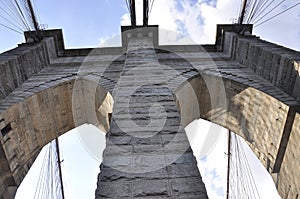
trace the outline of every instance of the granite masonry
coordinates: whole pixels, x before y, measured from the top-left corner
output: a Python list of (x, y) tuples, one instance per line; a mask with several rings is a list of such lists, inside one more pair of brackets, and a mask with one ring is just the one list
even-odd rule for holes
[[(118, 47), (87, 49), (64, 49), (62, 30), (48, 30), (43, 32), (43, 40), (39, 42), (21, 44), (17, 47), (0, 55), (0, 198), (7, 199), (14, 198), (16, 190), (24, 178), (42, 147), (55, 138), (72, 129), (86, 123), (92, 124), (106, 132), (107, 145), (104, 151), (95, 198), (207, 198), (207, 193), (185, 132), (183, 128), (195, 119), (202, 118), (228, 128), (243, 137), (272, 176), (282, 198), (298, 198), (300, 189), (300, 53), (262, 40), (251, 34), (252, 25), (218, 25), (215, 45), (178, 45), (160, 46), (158, 40), (158, 26), (141, 27), (122, 27), (122, 46)], [(31, 33), (27, 32), (25, 36), (29, 38)]]

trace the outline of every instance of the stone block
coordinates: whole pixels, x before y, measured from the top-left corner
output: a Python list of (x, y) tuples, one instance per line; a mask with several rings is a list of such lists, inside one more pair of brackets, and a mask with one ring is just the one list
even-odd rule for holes
[(202, 196), (198, 198), (205, 199), (209, 198), (207, 196), (206, 189), (204, 185), (201, 180), (202, 179), (196, 178), (192, 178), (186, 178), (172, 179), (170, 182), (172, 191), (172, 195), (178, 195), (183, 196), (186, 194), (196, 194)]
[(103, 182), (99, 182), (97, 187), (95, 199), (104, 198), (130, 198), (132, 195), (132, 188), (130, 183), (109, 182), (104, 183)]
[(163, 196), (167, 196), (169, 195), (168, 186), (168, 181), (166, 180), (153, 180), (149, 181), (137, 181), (133, 182), (133, 196), (136, 197), (144, 197), (153, 196), (158, 197)]

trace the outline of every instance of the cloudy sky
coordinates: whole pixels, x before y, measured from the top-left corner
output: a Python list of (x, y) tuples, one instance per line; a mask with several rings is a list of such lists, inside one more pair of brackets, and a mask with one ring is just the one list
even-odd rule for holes
[[(65, 43), (66, 48), (96, 47), (101, 45), (111, 38), (120, 34), (120, 25), (129, 25), (130, 23), (128, 11), (124, 0), (95, 0), (85, 1), (57, 0), (46, 1), (38, 0), (33, 0), (37, 13), (40, 24), (49, 29), (58, 28), (63, 28)], [(169, 30), (181, 34), (180, 38), (182, 42), (189, 40), (201, 44), (205, 44), (214, 43), (215, 36), (216, 24), (236, 22), (240, 10), (241, 0), (236, 1), (232, 0), (155, 0), (150, 16), (149, 24), (158, 24), (161, 29)], [(286, 13), (258, 27), (254, 27), (254, 33), (262, 38), (300, 51), (300, 7), (298, 6)], [(24, 42), (23, 35), (7, 29), (0, 25), (0, 52), (16, 47), (18, 43)], [(214, 182), (209, 186), (217, 186), (224, 178), (224, 172), (216, 173), (214, 169), (204, 171), (203, 175), (211, 176), (213, 174)], [(84, 159), (87, 155), (82, 149), (82, 152), (75, 151), (78, 155), (75, 159), (79, 157), (80, 153), (83, 162), (94, 162), (95, 166), (89, 169), (95, 173), (82, 175), (87, 176), (94, 176), (98, 171), (98, 162), (92, 159)], [(78, 147), (80, 143), (77, 135), (65, 140), (66, 153), (72, 152), (75, 149), (67, 148), (76, 142)], [(283, 4), (278, 7), (276, 13), (278, 13), (291, 5), (295, 4), (299, 0), (286, 0)], [(141, 0), (137, 0), (137, 12), (138, 24), (141, 24), (142, 7)], [(179, 38), (166, 37), (160, 36), (160, 43), (170, 43)], [(0, 9), (0, 24), (8, 24), (3, 18), (6, 14)], [(74, 190), (79, 190), (80, 184), (74, 185), (75, 180), (69, 182), (69, 186), (75, 186)], [(208, 159), (215, 159), (211, 156), (203, 159), (203, 164), (211, 165)], [(90, 186), (94, 189), (96, 181), (92, 181)], [(65, 166), (70, 170), (67, 165), (67, 153), (65, 156)], [(75, 173), (82, 173), (80, 167), (76, 171), (74, 167)], [(214, 193), (215, 198), (219, 197), (218, 191)], [(73, 174), (66, 173), (68, 179)], [(1, 4), (0, 2), (0, 8), (6, 8)], [(78, 192), (77, 194), (78, 198), (82, 198)], [(214, 190), (220, 190), (218, 186)]]
[[(48, 28), (63, 28), (66, 48), (95, 47), (107, 39), (120, 34), (120, 24), (125, 25), (129, 24), (129, 16), (126, 5), (125, 0), (91, 0), (86, 3), (82, 3), (82, 1), (60, 0), (43, 1), (39, 0), (34, 0), (34, 5), (37, 9), (37, 13), (40, 24)], [(194, 42), (203, 44), (210, 43), (214, 43), (215, 36), (216, 24), (236, 22), (240, 11), (241, 0), (159, 0), (155, 0), (150, 15), (149, 24), (159, 24), (161, 28), (177, 32), (193, 40)], [(262, 25), (254, 28), (254, 33), (265, 39), (299, 50), (300, 48), (300, 7), (298, 6), (279, 16), (273, 20)], [(16, 46), (19, 43), (23, 42), (23, 35), (0, 26), (0, 52)], [(298, 2), (298, 0), (285, 0), (285, 2), (275, 9), (273, 13), (264, 17), (267, 18), (275, 14)], [(142, 5), (141, 0), (137, 0), (137, 21), (141, 25)], [(6, 21), (0, 17), (0, 24), (11, 25)], [(1, 15), (5, 15), (4, 11), (0, 10)], [(161, 41), (167, 39), (161, 37)], [(4, 7), (0, 2), (0, 6)]]

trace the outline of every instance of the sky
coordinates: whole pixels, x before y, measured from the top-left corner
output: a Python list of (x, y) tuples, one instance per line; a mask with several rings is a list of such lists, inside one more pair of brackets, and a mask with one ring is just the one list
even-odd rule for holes
[[(108, 39), (120, 35), (120, 25), (129, 25), (130, 21), (127, 8), (124, 0), (94, 0), (84, 1), (70, 0), (53, 0), (49, 1), (33, 0), (34, 6), (36, 8), (39, 22), (47, 29), (62, 28), (66, 48), (79, 48), (103, 46)], [(155, 0), (150, 16), (149, 24), (158, 24), (160, 28), (181, 34), (181, 42), (193, 41), (194, 43), (205, 44), (213, 44), (215, 38), (216, 24), (236, 22), (240, 7), (241, 1), (231, 0)], [(91, 152), (87, 152), (84, 142), (79, 129), (74, 132), (67, 134), (61, 138), (61, 145), (67, 148), (63, 150), (65, 173), (66, 179), (70, 179), (73, 175), (69, 173), (73, 168), (79, 179), (67, 180), (67, 187), (73, 187), (69, 194), (74, 194), (69, 198), (83, 198), (81, 194), (93, 194), (89, 196), (85, 195), (85, 198), (94, 198), (94, 191), (84, 193), (78, 192), (80, 185), (76, 184), (77, 180), (84, 177), (90, 179), (89, 184), (85, 186), (94, 189), (96, 185), (96, 176), (99, 171), (99, 160)], [(300, 8), (299, 6), (273, 20), (258, 27), (254, 27), (254, 33), (264, 39), (300, 51)], [(24, 42), (23, 35), (0, 26), (0, 53), (15, 47), (20, 43)], [(213, 170), (204, 170), (204, 175), (210, 176), (214, 181), (209, 187), (214, 186), (222, 181), (224, 173), (222, 169), (218, 174)], [(168, 37), (168, 35), (160, 35), (160, 44), (176, 43), (177, 37)], [(75, 168), (74, 165), (68, 167), (68, 162), (72, 162), (72, 158), (88, 163), (83, 167)], [(141, 24), (141, 0), (137, 0), (137, 11), (138, 24)], [(213, 163), (208, 160), (214, 160), (216, 156), (212, 155), (203, 159), (202, 165), (206, 165), (211, 166)], [(296, 0), (285, 0), (287, 1), (277, 9), (282, 10), (298, 1)], [(83, 170), (90, 170), (91, 174), (83, 173)], [(216, 195), (212, 198), (222, 198), (216, 193), (211, 193)], [(71, 154), (68, 158), (68, 153), (75, 153), (76, 149), (76, 157)], [(19, 198), (24, 198), (24, 195), (19, 192)], [(0, 23), (4, 23), (3, 18), (0, 17)], [(0, 15), (4, 14), (0, 8)], [(84, 129), (93, 128), (85, 126)]]
[[(129, 25), (130, 23), (128, 11), (124, 0), (90, 0), (87, 2), (66, 0), (62, 1), (58, 0), (45, 1), (39, 0), (33, 0), (33, 4), (37, 11), (38, 20), (41, 25), (49, 29), (58, 28), (63, 28), (65, 43), (65, 47), (70, 48), (97, 47), (106, 40), (116, 35), (120, 35), (120, 25)], [(237, 20), (240, 9), (241, 0), (159, 0), (155, 0), (150, 15), (149, 24), (158, 24), (161, 28), (179, 33), (197, 43), (205, 44), (214, 43), (216, 27), (217, 23), (231, 23)], [(298, 6), (279, 16), (273, 20), (262, 25), (254, 28), (254, 33), (264, 39), (298, 50), (300, 50), (300, 7)], [(18, 43), (24, 42), (23, 35), (0, 26), (0, 52), (16, 47)], [(137, 20), (138, 24), (142, 23), (142, 0), (137, 0)], [(276, 9), (276, 13), (299, 1), (296, 0), (285, 0), (285, 3)], [(161, 37), (161, 44), (170, 38)], [(5, 20), (0, 17), (0, 23), (7, 24)], [(0, 14), (5, 15), (1, 9)]]
[[(92, 125), (85, 124), (70, 131), (59, 137), (59, 144), (60, 148), (62, 172), (66, 199), (91, 199), (95, 197), (95, 192), (97, 180), (97, 176), (100, 171), (99, 167), (102, 160), (101, 154), (105, 146), (105, 134), (96, 127)], [(42, 166), (45, 154), (48, 155), (47, 150), (49, 147), (49, 143), (42, 150), (18, 189), (15, 199), (33, 199), (36, 191), (36, 187)], [(58, 199), (59, 197), (52, 196), (52, 199)], [(96, 155), (95, 151), (99, 152)], [(92, 145), (92, 147), (86, 147)], [(97, 144), (92, 143), (97, 142)]]
[[(214, 199), (222, 199), (226, 198), (227, 167), (228, 163), (227, 159), (228, 149), (228, 130), (218, 125), (202, 119), (198, 119), (189, 124), (185, 129), (194, 154), (197, 160), (199, 170), (201, 174), (207, 190), (209, 198)], [(247, 161), (249, 164), (252, 175), (256, 176), (251, 184), (255, 184), (258, 189), (259, 198), (264, 199), (278, 199), (280, 198), (276, 190), (273, 180), (267, 171), (247, 144), (242, 137), (238, 136), (235, 139), (235, 136), (231, 135), (231, 168), (234, 165), (238, 165), (242, 166), (241, 161), (236, 161), (237, 152), (235, 151), (233, 146), (239, 141), (240, 148), (243, 148), (247, 158), (243, 163)], [(246, 194), (250, 199), (254, 191), (250, 191), (250, 193), (243, 193), (239, 186), (235, 182), (242, 180), (239, 176), (237, 181), (235, 169), (230, 170), (230, 183), (235, 187), (231, 189), (230, 188), (231, 198), (245, 198)], [(216, 142), (211, 142), (210, 150), (207, 149), (207, 145), (203, 145), (205, 141), (211, 141), (213, 140)], [(243, 171), (239, 170), (238, 172), (246, 173), (243, 167), (242, 167)], [(238, 187), (238, 193), (236, 192)]]
[[(90, 199), (94, 198), (97, 180), (97, 176), (100, 170), (99, 166), (102, 161), (102, 153), (105, 147), (105, 134), (96, 127), (92, 125), (85, 124), (70, 131), (60, 137), (59, 142), (61, 154), (62, 175), (63, 175), (65, 195), (66, 199), (80, 199), (85, 198)], [(200, 119), (194, 121), (185, 128), (189, 140), (194, 154), (197, 160), (199, 169), (206, 187), (208, 194), (211, 199), (224, 199), (226, 195), (227, 165), (227, 150), (228, 130), (222, 127), (204, 120)], [(255, 183), (258, 188), (258, 192), (261, 199), (280, 199), (272, 179), (255, 155), (241, 137), (237, 137), (242, 142), (241, 146), (245, 148), (247, 158), (254, 176), (259, 176), (259, 178), (255, 178)], [(44, 156), (48, 157), (49, 143), (41, 152), (20, 186), (17, 192), (15, 199), (32, 199), (35, 194), (41, 169), (43, 164)], [(209, 150), (203, 146), (204, 140), (212, 140), (213, 138), (215, 141)], [(232, 164), (236, 164), (233, 157)], [(60, 198), (58, 197), (51, 197), (54, 199)], [(230, 152), (234, 155), (234, 150)], [(232, 137), (233, 143), (236, 142)]]

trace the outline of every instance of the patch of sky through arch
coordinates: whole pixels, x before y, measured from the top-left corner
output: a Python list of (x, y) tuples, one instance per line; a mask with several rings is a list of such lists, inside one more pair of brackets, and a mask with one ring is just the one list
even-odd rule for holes
[[(199, 170), (206, 187), (209, 198), (218, 199), (222, 199), (226, 198), (226, 194), (227, 188), (226, 189), (227, 175), (228, 131), (229, 130), (218, 125), (202, 119), (198, 119), (193, 121), (185, 128), (191, 147), (196, 158)], [(254, 181), (258, 189), (258, 192), (261, 199), (267, 199), (271, 198), (276, 199), (280, 198), (272, 178), (245, 141), (239, 136), (235, 136), (232, 139), (232, 146), (238, 139), (241, 144), (240, 146), (244, 149), (253, 176), (255, 176)], [(235, 187), (234, 180), (230, 181), (233, 186), (232, 196), (238, 197), (237, 189)], [(216, 140), (211, 144), (209, 149), (202, 147), (207, 147), (210, 145), (203, 145), (206, 140)], [(230, 153), (234, 154), (235, 152), (232, 148)], [(245, 171), (237, 171), (241, 173)], [(234, 174), (235, 171), (230, 171)], [(233, 158), (231, 161), (235, 161)]]
[[(97, 180), (97, 175), (100, 171), (99, 166), (101, 162), (102, 153), (105, 146), (105, 134), (92, 125), (84, 125), (70, 131), (73, 133), (67, 133), (60, 137), (61, 150), (63, 163), (62, 162), (65, 188), (66, 195), (66, 199), (73, 198), (71, 199), (93, 198)], [(199, 119), (189, 124), (185, 129), (194, 154), (197, 160), (198, 166), (207, 190), (209, 198), (218, 199), (225, 199), (226, 193), (227, 157), (227, 136), (228, 130), (222, 127), (204, 120)], [(251, 166), (254, 170), (254, 175), (258, 177), (258, 186), (261, 190), (260, 194), (260, 198), (265, 199), (271, 198), (276, 199), (280, 198), (275, 188), (274, 183), (270, 176), (245, 142), (242, 143), (251, 161)], [(41, 158), (38, 157), (24, 181), (18, 190), (16, 199), (31, 198), (35, 191), (35, 185), (40, 171), (35, 166), (42, 163)], [(216, 136), (216, 141), (211, 146), (209, 150), (203, 150), (203, 144), (209, 134)], [(103, 143), (98, 145), (99, 149), (96, 149), (97, 153), (101, 158), (95, 158), (85, 146), (95, 143)], [(88, 132), (88, 136), (93, 139), (88, 142), (82, 143), (80, 131), (85, 134)], [(210, 132), (212, 130), (215, 132)]]

